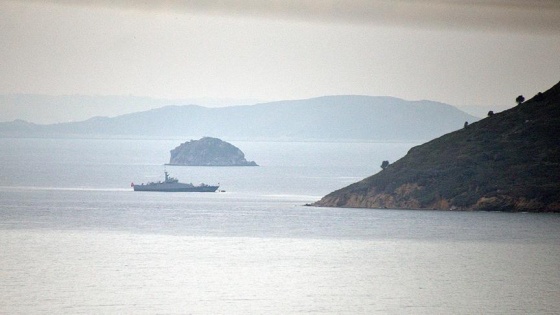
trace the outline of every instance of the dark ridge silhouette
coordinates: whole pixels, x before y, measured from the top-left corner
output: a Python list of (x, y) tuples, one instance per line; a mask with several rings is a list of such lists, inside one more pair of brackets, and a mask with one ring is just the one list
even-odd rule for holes
[(465, 128), (445, 135), (422, 145), (412, 148), (405, 157), (391, 164), (377, 174), (329, 194), (313, 205), (317, 206), (412, 209), (468, 210), (547, 212), (560, 212), (560, 82), (546, 92), (537, 94), (533, 99), (522, 102), (514, 108), (492, 115)]

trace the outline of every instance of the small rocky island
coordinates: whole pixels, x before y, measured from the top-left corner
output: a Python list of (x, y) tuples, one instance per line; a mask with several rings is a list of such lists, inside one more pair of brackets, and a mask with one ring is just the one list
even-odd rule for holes
[(361, 181), (333, 192), (313, 204), (313, 206), (409, 209), (472, 210), (520, 212), (560, 212), (560, 82), (557, 85), (525, 102), (522, 96), (517, 97), (518, 106), (500, 113), (489, 112), (488, 117), (472, 124), (465, 124), (463, 128), (411, 149), (406, 156), (392, 164), (384, 163), (382, 171)]
[(191, 140), (182, 144), (170, 151), (171, 155), (169, 165), (196, 166), (259, 166), (253, 161), (247, 161), (244, 154), (240, 149), (233, 145), (217, 138), (208, 137), (204, 137), (199, 140)]

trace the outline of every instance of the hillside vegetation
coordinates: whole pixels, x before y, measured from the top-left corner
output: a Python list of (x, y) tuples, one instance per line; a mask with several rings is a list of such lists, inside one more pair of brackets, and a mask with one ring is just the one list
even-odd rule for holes
[(506, 211), (560, 212), (560, 82), (554, 87), (511, 109), (493, 115), (463, 128), (411, 149), (407, 155), (373, 176), (329, 194), (313, 205), (319, 206), (381, 208)]
[(169, 165), (200, 166), (259, 166), (253, 161), (247, 161), (243, 152), (238, 148), (230, 143), (221, 140), (216, 138), (205, 137), (199, 140), (191, 140), (183, 143), (170, 151), (170, 160)]

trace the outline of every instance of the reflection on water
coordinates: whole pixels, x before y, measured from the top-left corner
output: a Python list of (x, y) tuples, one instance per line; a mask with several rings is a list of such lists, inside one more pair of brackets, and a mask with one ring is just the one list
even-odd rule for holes
[(406, 313), (452, 313), (456, 314), (489, 313), (525, 313), (553, 312), (558, 309), (559, 249), (557, 244), (524, 244), (514, 243), (423, 241), (390, 239), (380, 240), (349, 240), (298, 238), (180, 236), (89, 231), (0, 230), (4, 255), (0, 258), (3, 268), (0, 301), (3, 312), (12, 313), (46, 312), (89, 313), (279, 313)]

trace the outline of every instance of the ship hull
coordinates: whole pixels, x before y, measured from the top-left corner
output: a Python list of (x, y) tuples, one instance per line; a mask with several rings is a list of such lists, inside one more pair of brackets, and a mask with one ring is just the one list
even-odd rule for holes
[(209, 186), (211, 185), (203, 186), (178, 185), (168, 184), (151, 185), (134, 185), (133, 187), (134, 191), (138, 191), (161, 192), (215, 192), (220, 186)]

